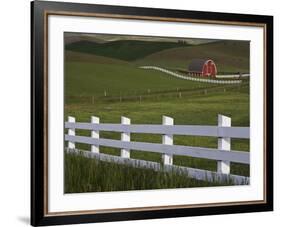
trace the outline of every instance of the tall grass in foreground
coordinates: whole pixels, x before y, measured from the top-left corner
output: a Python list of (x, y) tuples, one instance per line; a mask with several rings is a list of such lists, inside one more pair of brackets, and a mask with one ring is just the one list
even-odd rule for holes
[(155, 189), (181, 188), (196, 187), (221, 186), (224, 184), (206, 182), (197, 180), (172, 172), (167, 173), (163, 172), (157, 172), (153, 170), (132, 167), (113, 163), (109, 163), (92, 159), (86, 158), (80, 155), (74, 154), (65, 154), (65, 193), (99, 192), (112, 191), (123, 191), (134, 190)]

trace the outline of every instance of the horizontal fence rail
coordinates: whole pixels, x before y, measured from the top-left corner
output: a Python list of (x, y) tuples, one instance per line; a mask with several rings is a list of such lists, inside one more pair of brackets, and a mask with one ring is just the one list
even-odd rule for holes
[(249, 134), (249, 127), (226, 127), (210, 126), (188, 125), (164, 125), (142, 124), (143, 125), (137, 124), (125, 125), (101, 123), (102, 124), (83, 123), (79, 123), (65, 122), (65, 128), (75, 129), (94, 130), (104, 131), (121, 132), (139, 133), (156, 134), (168, 134), (181, 135), (200, 136), (219, 137), (223, 137), (240, 138), (249, 139), (250, 135)]
[[(162, 125), (150, 124), (130, 124), (131, 120), (125, 117), (121, 117), (121, 124), (116, 124), (100, 123), (99, 118), (94, 116), (91, 119), (91, 123), (75, 122), (75, 118), (69, 117), (67, 122), (65, 122), (65, 127), (69, 132), (65, 135), (65, 139), (68, 143), (68, 151), (73, 151), (78, 152), (75, 148), (75, 143), (87, 144), (91, 145), (91, 153), (96, 155), (90, 155), (90, 157), (95, 158), (99, 156), (106, 160), (110, 160), (114, 162), (123, 163), (119, 160), (126, 160), (127, 164), (135, 165), (134, 163), (141, 164), (141, 167), (151, 168), (155, 170), (159, 170), (159, 163), (132, 159), (130, 157), (130, 150), (154, 152), (158, 153), (162, 155), (162, 161), (164, 165), (164, 171), (173, 170), (180, 170), (180, 172), (189, 172), (189, 176), (201, 180), (205, 180), (209, 181), (230, 179), (236, 184), (244, 184), (249, 182), (249, 177), (241, 176), (230, 174), (230, 162), (237, 163), (250, 164), (250, 152), (231, 150), (231, 138), (235, 138), (250, 139), (250, 134), (249, 127), (231, 127), (231, 118), (222, 115), (218, 115), (218, 126), (186, 125), (174, 125), (174, 119), (163, 115), (163, 121)], [(201, 136), (218, 137), (218, 149), (211, 148), (177, 145), (173, 145), (173, 135)], [(216, 172), (173, 165), (173, 155), (208, 159), (217, 161), (217, 170)], [(130, 133), (137, 133), (162, 134), (162, 144), (145, 142), (136, 142), (130, 140)], [(111, 147), (120, 149), (120, 157), (109, 155), (99, 153), (99, 146)], [(99, 131), (121, 132), (121, 140), (107, 139), (99, 137)], [(91, 137), (83, 136), (79, 136), (75, 134), (76, 129), (91, 130)], [(88, 157), (89, 153), (84, 153)]]
[(169, 145), (152, 143), (140, 142), (125, 142), (117, 140), (107, 139), (96, 139), (88, 137), (82, 136), (74, 136), (66, 135), (65, 138), (68, 141), (79, 143), (94, 145), (105, 146), (109, 147), (131, 149), (129, 150), (149, 151), (159, 153), (175, 155), (186, 156), (198, 158), (203, 158), (215, 160), (221, 160), (230, 161), (234, 162), (239, 163), (249, 164), (249, 152), (220, 150), (208, 148), (197, 147), (177, 145)]

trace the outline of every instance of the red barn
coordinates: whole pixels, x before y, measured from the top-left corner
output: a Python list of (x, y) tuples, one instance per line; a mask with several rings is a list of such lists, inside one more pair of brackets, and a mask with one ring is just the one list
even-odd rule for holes
[(195, 59), (191, 61), (188, 67), (188, 71), (193, 75), (199, 76), (210, 77), (216, 77), (217, 71), (216, 65), (215, 64), (213, 60), (209, 59)]

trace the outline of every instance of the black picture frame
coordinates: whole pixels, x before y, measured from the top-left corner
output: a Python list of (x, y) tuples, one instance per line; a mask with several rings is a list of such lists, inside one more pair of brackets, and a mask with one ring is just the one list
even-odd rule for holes
[[(237, 14), (194, 11), (130, 7), (87, 4), (56, 2), (35, 1), (31, 3), (31, 117), (31, 224), (35, 226), (97, 222), (119, 221), (128, 220), (164, 218), (236, 213), (266, 211), (273, 211), (273, 16)], [(190, 19), (197, 23), (203, 21), (216, 24), (231, 23), (237, 24), (243, 23), (249, 26), (253, 24), (260, 24), (264, 26), (265, 30), (265, 76), (264, 83), (265, 89), (264, 96), (265, 104), (264, 108), (265, 114), (265, 123), (264, 127), (265, 139), (265, 175), (266, 179), (265, 184), (265, 197), (263, 202), (231, 205), (209, 206), (200, 206), (188, 208), (146, 209), (126, 211), (94, 213), (84, 212), (72, 214), (67, 212), (62, 214), (49, 214), (47, 208), (46, 201), (47, 175), (46, 171), (47, 165), (46, 152), (48, 143), (46, 136), (48, 132), (48, 126), (47, 118), (48, 82), (45, 76), (47, 72), (47, 45), (46, 35), (47, 31), (46, 18), (50, 15), (70, 15), (74, 13), (81, 16), (85, 15), (98, 14), (105, 16), (118, 15), (119, 19), (133, 17), (136, 19), (140, 17), (149, 20), (176, 19), (183, 22), (186, 19)]]

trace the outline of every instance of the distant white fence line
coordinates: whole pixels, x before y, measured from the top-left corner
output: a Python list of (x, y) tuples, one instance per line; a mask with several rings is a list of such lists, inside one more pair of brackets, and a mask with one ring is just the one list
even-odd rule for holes
[[(174, 125), (173, 119), (164, 115), (162, 125), (148, 124), (130, 124), (130, 119), (125, 117), (121, 117), (121, 124), (116, 124), (100, 123), (98, 117), (93, 116), (90, 123), (75, 122), (75, 117), (68, 117), (68, 122), (65, 122), (65, 126), (68, 130), (68, 134), (65, 135), (65, 139), (68, 143), (67, 150), (70, 152), (78, 152), (87, 157), (95, 158), (100, 160), (126, 164), (136, 167), (148, 168), (156, 170), (171, 171), (171, 170), (186, 174), (190, 177), (200, 180), (213, 181), (225, 181), (229, 180), (235, 184), (245, 184), (249, 183), (249, 177), (241, 176), (230, 174), (230, 162), (248, 164), (250, 163), (249, 152), (231, 150), (231, 138), (239, 138), (250, 139), (249, 127), (231, 127), (231, 118), (222, 115), (218, 115), (218, 126), (186, 125)], [(177, 145), (173, 145), (173, 135), (184, 135), (201, 136), (218, 137), (218, 149), (208, 148)], [(177, 155), (198, 158), (203, 158), (217, 161), (217, 172), (205, 170), (173, 165), (173, 155)], [(162, 154), (162, 163), (140, 160), (130, 158), (130, 150), (146, 151), (154, 152)], [(130, 140), (130, 133), (162, 134), (162, 144), (142, 142), (134, 142)], [(99, 137), (99, 131), (121, 132), (121, 140), (105, 139)], [(116, 156), (99, 153), (99, 146), (106, 146), (120, 149), (120, 156)], [(91, 151), (80, 151), (75, 148), (75, 143), (91, 144)], [(81, 136), (75, 135), (75, 129), (91, 130), (91, 137)]]
[(185, 76), (171, 71), (160, 67), (154, 66), (141, 66), (138, 68), (145, 69), (151, 69), (163, 72), (164, 73), (168, 74), (181, 79), (193, 81), (200, 82), (210, 83), (219, 84), (238, 84), (242, 83), (242, 80), (224, 80), (208, 79), (196, 77)]
[(243, 77), (241, 78), (246, 77), (250, 77), (250, 74), (240, 74), (242, 75), (238, 74), (230, 74), (226, 75), (216, 75), (216, 78), (240, 78)]

